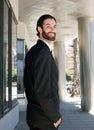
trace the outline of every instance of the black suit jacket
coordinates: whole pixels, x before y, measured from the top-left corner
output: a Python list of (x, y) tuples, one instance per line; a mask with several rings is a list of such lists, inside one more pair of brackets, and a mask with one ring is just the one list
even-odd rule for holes
[(28, 103), (27, 108), (27, 121), (29, 126), (36, 126), (44, 130), (48, 129), (49, 126), (49, 130), (53, 125), (53, 123), (57, 121), (60, 117), (59, 109), (59, 105), (58, 86), (58, 74), (57, 67), (55, 63), (55, 61), (48, 47), (42, 40), (38, 40), (36, 45), (35, 45), (31, 48), (27, 54), (25, 59), (24, 78), (24, 85), (27, 99)]

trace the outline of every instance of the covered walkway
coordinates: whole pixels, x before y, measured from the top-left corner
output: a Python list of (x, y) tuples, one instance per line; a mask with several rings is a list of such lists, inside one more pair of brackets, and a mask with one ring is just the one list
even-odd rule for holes
[[(86, 112), (81, 111), (80, 106), (80, 98), (76, 97), (78, 98), (68, 98), (66, 102), (61, 102), (60, 110), (63, 118), (63, 121), (59, 129), (60, 130), (94, 130), (94, 116)], [(16, 126), (15, 130), (29, 130), (27, 125), (26, 122), (25, 118), (26, 114), (26, 100), (24, 99), (19, 99), (19, 111), (20, 109), (19, 118), (20, 118), (19, 121), (18, 125)]]

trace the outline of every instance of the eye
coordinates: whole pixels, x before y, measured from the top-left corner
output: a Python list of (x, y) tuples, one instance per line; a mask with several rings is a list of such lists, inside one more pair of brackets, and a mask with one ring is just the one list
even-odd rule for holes
[(52, 28), (50, 26), (46, 26), (47, 30), (48, 29)]

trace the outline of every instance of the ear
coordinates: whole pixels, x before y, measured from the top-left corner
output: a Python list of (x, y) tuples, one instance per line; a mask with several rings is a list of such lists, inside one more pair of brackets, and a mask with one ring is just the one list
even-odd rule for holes
[(38, 30), (40, 34), (42, 33), (42, 29), (39, 25)]

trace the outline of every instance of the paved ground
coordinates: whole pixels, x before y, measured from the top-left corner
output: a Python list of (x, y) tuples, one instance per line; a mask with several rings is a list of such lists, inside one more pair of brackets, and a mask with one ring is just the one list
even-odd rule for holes
[(25, 98), (20, 98), (19, 100), (18, 98), (19, 106), (19, 122), (14, 130), (29, 130), (29, 129), (26, 122), (26, 105), (27, 103)]
[[(80, 98), (67, 98), (69, 99), (65, 102), (61, 102), (60, 110), (62, 115), (63, 119), (62, 123), (59, 129), (60, 130), (94, 130), (94, 116), (88, 113), (81, 111), (80, 106)], [(16, 126), (15, 130), (29, 130), (27, 125), (26, 122), (25, 118), (26, 114), (25, 116), (26, 104), (26, 100), (22, 99), (20, 99), (19, 102), (19, 109), (20, 107), (19, 111), (20, 109), (19, 118), (20, 118), (19, 121), (18, 125)]]

